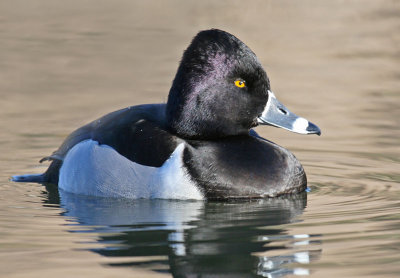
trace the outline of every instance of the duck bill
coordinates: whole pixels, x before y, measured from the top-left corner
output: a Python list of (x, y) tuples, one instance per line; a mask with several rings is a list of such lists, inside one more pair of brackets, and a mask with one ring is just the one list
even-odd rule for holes
[(296, 133), (305, 134), (314, 134), (321, 135), (321, 131), (318, 126), (310, 122), (304, 118), (298, 116), (291, 112), (280, 102), (276, 98), (272, 91), (268, 91), (269, 96), (268, 101), (263, 112), (257, 119), (259, 124), (270, 125), (288, 130)]

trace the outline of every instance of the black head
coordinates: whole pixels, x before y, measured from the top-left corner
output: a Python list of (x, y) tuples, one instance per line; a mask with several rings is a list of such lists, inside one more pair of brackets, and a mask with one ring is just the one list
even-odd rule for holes
[(209, 139), (244, 134), (248, 134), (250, 128), (257, 125), (257, 118), (263, 111), (268, 99), (269, 81), (265, 72), (254, 53), (242, 42), (234, 36), (221, 30), (213, 29), (199, 32), (185, 51), (169, 94), (167, 106), (167, 119), (170, 130), (183, 138)]

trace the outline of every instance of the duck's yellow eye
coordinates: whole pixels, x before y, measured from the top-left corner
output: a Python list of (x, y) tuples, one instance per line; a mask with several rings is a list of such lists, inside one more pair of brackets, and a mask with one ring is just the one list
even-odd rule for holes
[(245, 81), (241, 80), (237, 80), (234, 82), (235, 86), (236, 86), (240, 88), (242, 88), (246, 86)]

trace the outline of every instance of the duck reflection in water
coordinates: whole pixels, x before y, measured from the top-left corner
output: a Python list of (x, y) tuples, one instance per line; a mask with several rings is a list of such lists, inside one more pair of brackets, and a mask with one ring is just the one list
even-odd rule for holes
[[(306, 205), (307, 194), (292, 195), (276, 198), (242, 202), (229, 202), (225, 203), (196, 201), (153, 200), (137, 200), (91, 197), (66, 192), (55, 188), (49, 194), (48, 202), (57, 202), (58, 196), (60, 205), (65, 211), (64, 216), (84, 227), (83, 231), (97, 233), (97, 241), (101, 246), (90, 250), (107, 257), (121, 257), (121, 263), (111, 262), (109, 266), (130, 267), (145, 267), (157, 272), (171, 273), (173, 277), (282, 277), (288, 275), (308, 275), (307, 264), (319, 257), (320, 252), (320, 244), (318, 240), (310, 240), (316, 235), (290, 235), (283, 225), (298, 221)], [(301, 264), (301, 267), (292, 267), (292, 263)]]

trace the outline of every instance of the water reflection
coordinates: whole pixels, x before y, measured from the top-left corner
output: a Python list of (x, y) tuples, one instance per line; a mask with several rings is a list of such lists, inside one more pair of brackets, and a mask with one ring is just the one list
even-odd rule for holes
[[(59, 191), (59, 202), (65, 211), (63, 215), (74, 223), (73, 232), (96, 233), (96, 243), (92, 251), (107, 257), (114, 257), (108, 266), (131, 267), (146, 267), (158, 272), (169, 272), (175, 277), (282, 277), (288, 275), (309, 275), (307, 264), (319, 257), (320, 250), (310, 250), (313, 244), (320, 246), (318, 240), (310, 240), (314, 235), (290, 235), (285, 228), (285, 224), (296, 222), (306, 206), (307, 195), (303, 194), (272, 199), (231, 203), (154, 200), (135, 200), (100, 198), (78, 195)], [(48, 202), (57, 202), (57, 191), (48, 187)], [(76, 223), (82, 228), (77, 231)]]

